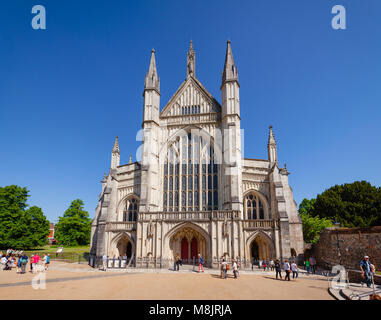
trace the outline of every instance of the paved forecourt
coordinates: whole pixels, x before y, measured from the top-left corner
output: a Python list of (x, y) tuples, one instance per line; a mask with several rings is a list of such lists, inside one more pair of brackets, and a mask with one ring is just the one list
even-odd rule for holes
[(273, 272), (253, 271), (242, 271), (238, 279), (234, 279), (231, 273), (227, 279), (220, 279), (218, 270), (208, 270), (200, 274), (187, 270), (176, 272), (168, 270), (151, 270), (147, 272), (137, 269), (132, 269), (127, 272), (110, 270), (106, 272), (93, 269), (86, 265), (53, 262), (50, 268), (46, 273), (46, 289), (35, 289), (31, 286), (34, 274), (28, 273), (23, 275), (17, 274), (15, 270), (0, 272), (0, 295), (2, 300), (23, 299), (152, 299), (156, 300), (167, 299), (201, 299), (205, 300), (264, 299), (311, 300), (320, 299), (329, 300), (333, 299), (328, 292), (328, 286), (326, 278), (321, 276), (305, 276), (303, 273), (299, 279), (290, 281), (276, 280)]

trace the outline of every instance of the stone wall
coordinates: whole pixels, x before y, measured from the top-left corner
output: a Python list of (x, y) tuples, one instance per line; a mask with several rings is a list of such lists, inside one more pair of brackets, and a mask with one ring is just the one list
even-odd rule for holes
[[(365, 255), (369, 256), (372, 263), (376, 266), (376, 270), (381, 270), (381, 226), (375, 226), (377, 227), (361, 228), (328, 228), (321, 232), (319, 242), (313, 249), (313, 253), (319, 266), (329, 269), (333, 266), (340, 263), (339, 250), (341, 254), (342, 265), (348, 269), (359, 270), (359, 264)], [(337, 245), (339, 239), (339, 249)]]

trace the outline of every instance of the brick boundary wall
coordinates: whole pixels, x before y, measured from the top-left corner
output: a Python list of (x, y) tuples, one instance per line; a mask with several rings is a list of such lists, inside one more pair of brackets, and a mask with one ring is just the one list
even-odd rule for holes
[[(318, 265), (324, 268), (329, 269), (340, 263), (339, 250), (340, 249), (342, 264), (347, 270), (359, 270), (359, 262), (363, 259), (364, 255), (368, 255), (378, 271), (381, 271), (381, 226), (374, 226), (376, 227), (360, 228), (327, 228), (321, 232), (319, 242), (313, 248), (312, 252), (316, 259)], [(339, 239), (339, 249), (336, 244)]]

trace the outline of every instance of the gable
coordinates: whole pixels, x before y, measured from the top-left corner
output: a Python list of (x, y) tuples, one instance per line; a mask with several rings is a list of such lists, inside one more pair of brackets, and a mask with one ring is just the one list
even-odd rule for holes
[(185, 80), (161, 112), (159, 117), (166, 117), (188, 115), (206, 114), (213, 113), (217, 113), (221, 112), (221, 106), (214, 98), (202, 85), (198, 80), (191, 76)]

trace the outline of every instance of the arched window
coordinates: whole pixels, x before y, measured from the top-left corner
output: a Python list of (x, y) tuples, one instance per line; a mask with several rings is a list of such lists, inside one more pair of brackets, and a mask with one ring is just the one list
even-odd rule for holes
[[(214, 150), (207, 139), (200, 135), (193, 132), (181, 136), (168, 147), (163, 171), (164, 175), (163, 180), (163, 211), (203, 211), (218, 210), (219, 205), (218, 196), (218, 181), (219, 167), (214, 158)], [(171, 192), (175, 192), (173, 202), (171, 198)], [(193, 113), (197, 110), (196, 106), (193, 106)], [(172, 170), (173, 166), (177, 169)]]
[(139, 202), (137, 198), (135, 197), (129, 197), (125, 202), (125, 204), (123, 212), (123, 221), (127, 222), (128, 221), (137, 221), (138, 209)]
[(265, 208), (260, 198), (256, 194), (252, 193), (251, 193), (247, 195), (246, 194), (244, 201), (245, 220), (246, 219), (250, 220), (263, 219), (270, 219), (270, 217), (266, 215)]

